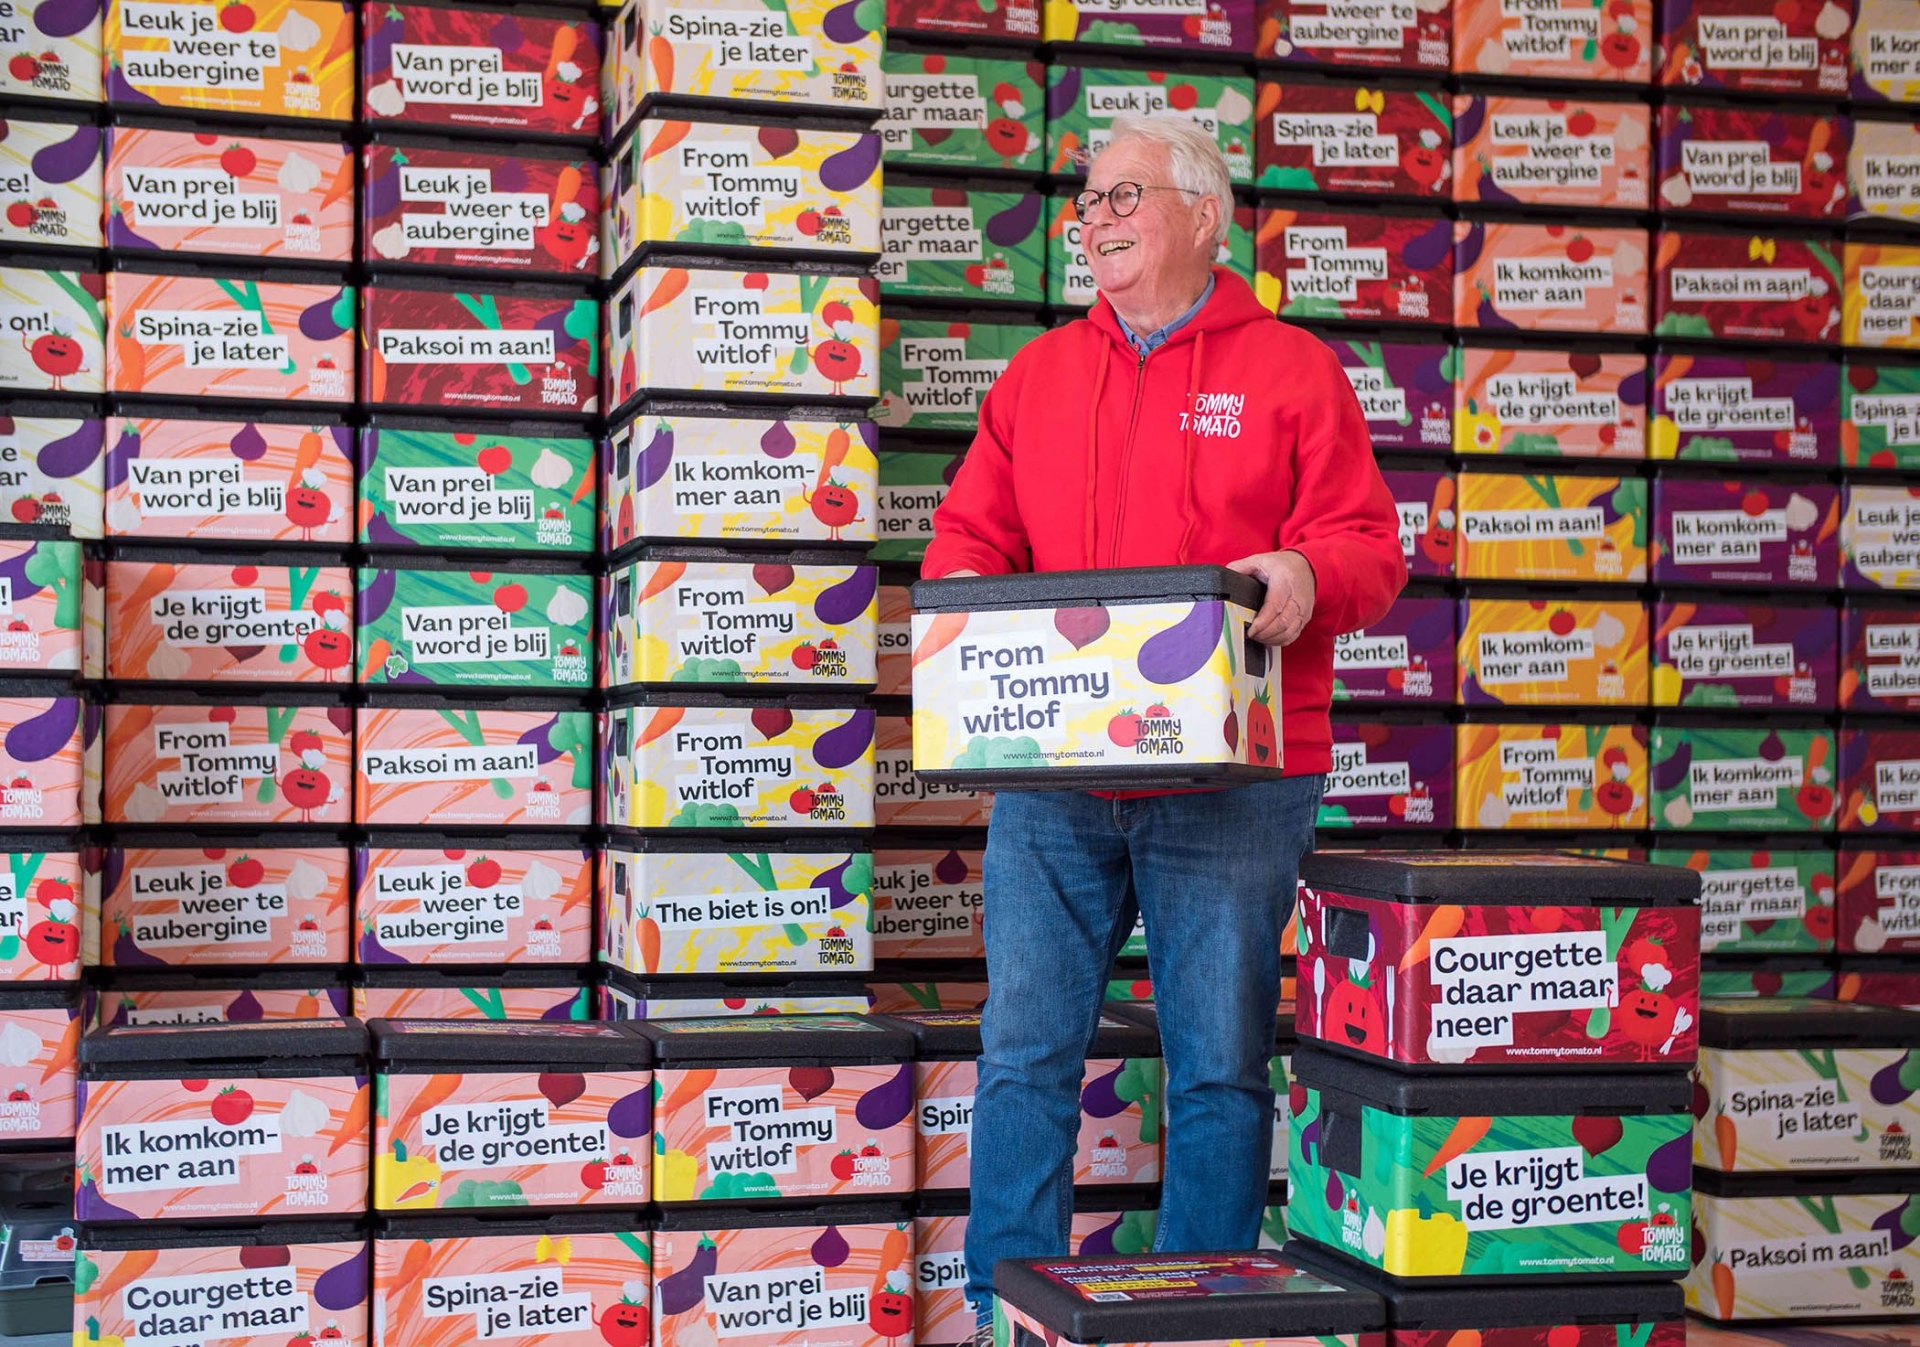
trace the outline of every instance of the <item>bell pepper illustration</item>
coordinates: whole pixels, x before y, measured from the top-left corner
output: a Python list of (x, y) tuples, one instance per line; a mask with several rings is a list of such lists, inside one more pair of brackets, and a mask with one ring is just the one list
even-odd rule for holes
[(404, 1142), (395, 1140), (389, 1151), (375, 1156), (374, 1177), (374, 1198), (376, 1207), (389, 1209), (409, 1207), (416, 1208), (437, 1206), (441, 1171), (436, 1159), (422, 1155), (409, 1156)]
[(695, 1156), (678, 1149), (661, 1150), (659, 1140), (656, 1135), (656, 1151), (653, 1180), (656, 1196), (661, 1200), (689, 1200), (695, 1196), (699, 1172), (699, 1163)]
[(89, 1317), (85, 1322), (84, 1329), (76, 1328), (74, 1332), (74, 1347), (124, 1347), (124, 1339), (116, 1335), (102, 1335), (97, 1317)]
[(1381, 1266), (1388, 1274), (1398, 1276), (1450, 1276), (1460, 1274), (1463, 1268), (1469, 1233), (1465, 1224), (1449, 1213), (1424, 1214), (1416, 1208), (1400, 1208), (1389, 1212), (1386, 1219), (1386, 1240)]

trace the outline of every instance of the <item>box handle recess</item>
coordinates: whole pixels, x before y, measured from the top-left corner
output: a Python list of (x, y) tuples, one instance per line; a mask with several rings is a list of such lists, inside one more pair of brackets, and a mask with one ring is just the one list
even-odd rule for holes
[(1330, 1171), (1357, 1178), (1362, 1171), (1364, 1150), (1361, 1106), (1354, 1100), (1324, 1089), (1320, 1093), (1318, 1155), (1320, 1164)]
[(616, 460), (615, 473), (617, 477), (623, 480), (630, 478), (632, 474), (632, 443), (634, 436), (634, 428), (630, 427), (627, 433), (619, 437), (615, 442), (615, 456)]
[(1269, 664), (1269, 650), (1267, 646), (1251, 637), (1251, 623), (1243, 624), (1243, 667), (1249, 677), (1265, 678), (1268, 674)]
[(612, 753), (616, 758), (623, 759), (629, 756), (630, 719), (626, 716), (617, 716), (614, 720), (612, 735)]
[(1331, 907), (1323, 909), (1322, 938), (1330, 957), (1365, 961), (1371, 957), (1371, 938), (1367, 914), (1355, 909)]

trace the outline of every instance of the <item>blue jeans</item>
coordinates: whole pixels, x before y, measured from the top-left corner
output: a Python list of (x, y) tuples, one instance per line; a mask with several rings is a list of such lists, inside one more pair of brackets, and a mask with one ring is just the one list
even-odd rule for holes
[(972, 1204), (966, 1233), (967, 1299), (983, 1323), (992, 1310), (992, 1269), (1001, 1258), (1062, 1257), (1068, 1246), (1081, 1083), (1112, 960), (1142, 915), (1167, 1070), (1164, 1185), (1154, 1248), (1173, 1252), (1255, 1248), (1267, 1191), (1272, 1111), (1268, 1074), (1280, 988), (1279, 942), (1294, 899), (1299, 858), (1310, 850), (1323, 777), (1306, 776), (1218, 791), (1111, 800), (1080, 792), (1000, 793), (995, 800), (984, 864), (985, 931), (989, 982), (971, 1134)]

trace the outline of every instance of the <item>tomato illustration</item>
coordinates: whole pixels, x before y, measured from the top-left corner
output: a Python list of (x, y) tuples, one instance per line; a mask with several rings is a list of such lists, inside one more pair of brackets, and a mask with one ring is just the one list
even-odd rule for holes
[(795, 813), (804, 816), (811, 815), (817, 802), (815, 793), (810, 787), (802, 786), (792, 794), (789, 801), (791, 810)]
[(209, 1109), (214, 1120), (223, 1126), (235, 1126), (251, 1116), (256, 1102), (249, 1093), (234, 1086), (228, 1086), (216, 1095)]
[(79, 930), (69, 921), (48, 919), (40, 921), (28, 929), (25, 941), (28, 951), (37, 962), (52, 967), (60, 967), (79, 959)]
[(240, 178), (245, 177), (252, 173), (257, 164), (257, 157), (253, 151), (238, 143), (232, 143), (221, 155), (219, 161), (222, 169), (229, 177)]
[(14, 56), (8, 61), (8, 74), (15, 80), (22, 83), (32, 83), (39, 73), (39, 64), (35, 57), (29, 54), (21, 53)]
[(1383, 1007), (1370, 989), (1350, 980), (1344, 980), (1329, 991), (1325, 1012), (1326, 1036), (1330, 1041), (1347, 1045), (1366, 1053), (1385, 1055), (1386, 1042)]
[(288, 802), (306, 813), (326, 802), (332, 785), (324, 774), (312, 768), (302, 767), (283, 775), (281, 783)]
[(33, 523), (39, 518), (41, 507), (38, 501), (32, 496), (26, 496), (15, 500), (10, 507), (10, 512), (17, 521), (23, 523)]
[(312, 610), (323, 617), (330, 612), (346, 612), (346, 602), (343, 596), (333, 591), (327, 591), (313, 596), (311, 602)]
[(813, 349), (812, 355), (823, 375), (833, 384), (836, 396), (842, 392), (843, 385), (857, 377), (861, 369), (862, 361), (860, 351), (848, 342), (837, 338), (831, 338), (818, 343)]
[(597, 1323), (602, 1337), (609, 1347), (645, 1347), (650, 1331), (648, 1307), (623, 1300), (604, 1310)]
[(303, 649), (309, 661), (326, 673), (327, 681), (331, 681), (331, 672), (348, 664), (352, 655), (351, 638), (343, 631), (325, 627), (319, 627), (308, 633), (303, 642)]
[(1111, 742), (1119, 748), (1133, 748), (1142, 736), (1141, 717), (1130, 711), (1115, 715), (1109, 723), (1107, 732)]
[(286, 494), (284, 513), (289, 521), (304, 530), (309, 530), (325, 523), (330, 513), (330, 505), (324, 492), (305, 485), (292, 488)]
[(300, 754), (323, 749), (323, 742), (319, 734), (312, 730), (304, 729), (293, 732), (288, 738), (288, 746), (293, 753)]
[(29, 343), (24, 343), (36, 367), (50, 377), (54, 390), (59, 390), (64, 379), (79, 371), (82, 363), (82, 353), (78, 342), (66, 334), (54, 332), (44, 334)]
[(16, 228), (24, 229), (30, 227), (39, 215), (36, 206), (30, 202), (21, 200), (8, 205), (6, 212), (6, 218), (9, 224)]
[(494, 445), (480, 451), (476, 458), (476, 465), (490, 476), (497, 476), (508, 470), (512, 463), (511, 453), (504, 445)]
[(584, 1164), (580, 1172), (581, 1184), (587, 1189), (597, 1191), (605, 1186), (608, 1167), (606, 1161), (597, 1159)]
[(227, 868), (226, 877), (228, 884), (236, 888), (249, 889), (255, 887), (261, 883), (264, 877), (264, 865), (259, 861), (243, 855)]
[(892, 1338), (903, 1336), (911, 1331), (913, 1318), (913, 1299), (910, 1294), (892, 1289), (888, 1288), (875, 1292), (870, 1299), (868, 1326), (883, 1337)]
[(1254, 702), (1248, 706), (1246, 730), (1249, 760), (1256, 765), (1270, 766), (1278, 764), (1279, 758), (1276, 729), (1268, 693), (1264, 688)]
[(256, 21), (255, 11), (243, 0), (236, 0), (223, 8), (219, 16), (219, 21), (222, 28), (229, 33), (242, 33), (252, 30)]
[(483, 855), (467, 867), (465, 874), (466, 882), (471, 886), (484, 889), (490, 889), (499, 883), (502, 876), (502, 866)]
[(856, 1156), (851, 1150), (843, 1150), (830, 1161), (830, 1171), (835, 1178), (844, 1182), (852, 1179), (856, 1171)]
[(528, 600), (527, 590), (516, 582), (500, 586), (494, 593), (493, 600), (496, 608), (505, 613), (511, 614), (524, 608)]

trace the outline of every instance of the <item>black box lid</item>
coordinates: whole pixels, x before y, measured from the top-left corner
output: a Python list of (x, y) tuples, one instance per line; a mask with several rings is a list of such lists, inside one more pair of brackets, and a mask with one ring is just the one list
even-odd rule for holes
[(1920, 1013), (1857, 1003), (1790, 997), (1769, 998), (1710, 998), (1702, 1002), (1699, 1033), (1702, 1048), (1753, 1049), (1875, 1047), (1920, 1047)]
[(10, 1010), (62, 1008), (75, 1008), (79, 1005), (81, 988), (79, 983), (62, 983), (50, 985), (14, 984), (0, 988), (0, 1015)]
[(1696, 1166), (1694, 1172), (1693, 1191), (1724, 1199), (1864, 1195), (1892, 1195), (1920, 1193), (1920, 1170), (1890, 1170), (1870, 1172), (1826, 1172), (1795, 1174), (1731, 1174)]
[(1361, 1103), (1408, 1116), (1572, 1116), (1587, 1112), (1661, 1115), (1691, 1112), (1691, 1081), (1686, 1071), (1596, 1072), (1584, 1074), (1529, 1075), (1522, 1082), (1510, 1074), (1424, 1076), (1361, 1062), (1303, 1045), (1292, 1057), (1292, 1075), (1301, 1086), (1345, 1095)]
[[(1114, 1016), (1140, 1024), (1153, 1030), (1157, 1039), (1159, 1032), (1158, 1006), (1153, 1002), (1107, 1002), (1106, 1011)], [(1294, 1001), (1283, 999), (1278, 1005), (1275, 1023), (1275, 1048), (1277, 1052), (1288, 1053), (1293, 1051), (1298, 1039)]]
[(649, 1231), (652, 1225), (644, 1208), (595, 1208), (589, 1211), (572, 1211), (547, 1214), (515, 1208), (456, 1215), (444, 1210), (428, 1216), (375, 1217), (372, 1227), (374, 1240), (473, 1238), (500, 1237), (533, 1240), (546, 1236)]
[(361, 1057), (367, 1051), (366, 1027), (357, 1019), (344, 1017), (312, 1020), (284, 1020), (184, 1025), (117, 1026), (98, 1029), (82, 1037), (79, 1060), (85, 1065), (127, 1065), (147, 1067), (243, 1059), (259, 1067), (273, 1066), (273, 1071), (254, 1070), (253, 1074), (278, 1074), (281, 1066), (296, 1074), (311, 1067), (311, 1058)]
[(359, 986), (384, 989), (494, 987), (513, 989), (531, 989), (578, 990), (586, 984), (586, 975), (575, 965), (562, 964), (549, 967), (462, 971), (415, 965), (400, 968), (362, 967), (355, 970), (354, 979)]
[(652, 1062), (651, 1044), (628, 1022), (440, 1020), (426, 1019), (375, 1019), (368, 1022), (375, 1061), (383, 1069), (426, 1071), (459, 1062), (469, 1071), (484, 1073), (545, 1070), (550, 1066), (583, 1066), (610, 1069), (646, 1069)]
[(738, 1228), (876, 1225), (901, 1223), (910, 1220), (910, 1210), (904, 1202), (863, 1202), (834, 1199), (819, 1203), (774, 1205), (745, 1203), (701, 1204), (662, 1209), (653, 1227), (661, 1232), (686, 1233)]
[(653, 1045), (656, 1065), (666, 1068), (708, 1064), (743, 1065), (765, 1061), (797, 1065), (903, 1063), (913, 1059), (913, 1038), (903, 1029), (860, 1014), (820, 1014), (634, 1022)]
[(1483, 1285), (1430, 1288), (1398, 1285), (1374, 1269), (1338, 1252), (1291, 1238), (1282, 1250), (1283, 1256), (1318, 1275), (1383, 1296), (1389, 1328), (1412, 1331), (1440, 1331), (1573, 1324), (1601, 1324), (1681, 1319), (1685, 1313), (1685, 1292), (1679, 1283), (1617, 1283), (1569, 1282), (1549, 1286)]
[(129, 1226), (86, 1225), (80, 1233), (80, 1246), (85, 1249), (115, 1251), (151, 1249), (284, 1246), (344, 1242), (366, 1242), (367, 1232), (362, 1224), (349, 1220), (274, 1221), (230, 1225), (182, 1226), (160, 1221), (145, 1221)]
[(923, 580), (911, 585), (910, 600), (916, 612), (981, 611), (1052, 607), (1127, 605), (1152, 602), (1225, 600), (1258, 610), (1265, 598), (1265, 586), (1258, 580), (1218, 566), (1191, 565), (1112, 569), (1099, 569)]
[(1555, 905), (1676, 906), (1698, 903), (1700, 876), (1689, 869), (1550, 852), (1488, 852), (1428, 851), (1399, 853), (1317, 853), (1301, 858), (1298, 876), (1308, 887), (1401, 902), (1445, 901), (1466, 903), (1537, 902), (1549, 897)]
[(50, 1208), (68, 1218), (72, 1217), (75, 1156), (70, 1149), (9, 1153), (0, 1168), (0, 1224), (16, 1219), (41, 1216)]
[(1242, 1340), (1367, 1332), (1385, 1325), (1385, 1304), (1378, 1295), (1330, 1281), (1268, 1250), (1236, 1253), (1157, 1254), (1126, 1258), (1003, 1260), (994, 1267), (995, 1291), (1003, 1299), (1070, 1341), (1147, 1343), (1206, 1340)]
[[(905, 1011), (874, 1017), (881, 1022), (896, 1025), (913, 1036), (921, 1059), (972, 1058), (981, 1053), (981, 1010), (926, 1010)], [(1097, 1021), (1093, 1043), (1088, 1053), (1089, 1059), (1157, 1057), (1162, 1054), (1156, 1027), (1109, 1003)]]

